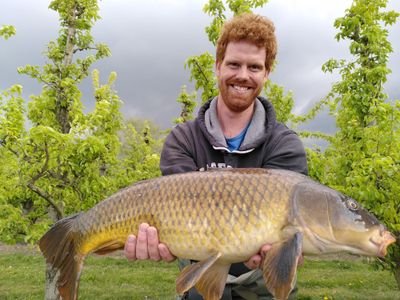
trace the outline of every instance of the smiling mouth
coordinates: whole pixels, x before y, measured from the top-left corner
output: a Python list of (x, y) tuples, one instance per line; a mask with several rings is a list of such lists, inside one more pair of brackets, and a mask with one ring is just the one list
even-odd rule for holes
[(250, 87), (235, 85), (232, 84), (231, 87), (235, 90), (239, 92), (246, 92), (251, 89)]

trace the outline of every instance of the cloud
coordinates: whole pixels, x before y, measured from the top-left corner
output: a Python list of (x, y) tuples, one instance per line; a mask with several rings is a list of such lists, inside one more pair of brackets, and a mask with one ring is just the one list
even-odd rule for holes
[[(95, 25), (92, 32), (96, 41), (106, 43), (111, 48), (112, 56), (93, 65), (100, 70), (102, 82), (106, 82), (110, 71), (116, 71), (119, 76), (114, 87), (124, 102), (122, 110), (126, 117), (143, 118), (150, 119), (165, 128), (172, 126), (172, 120), (179, 115), (180, 109), (176, 99), (183, 84), (192, 88), (187, 70), (184, 69), (184, 62), (189, 56), (201, 54), (206, 51), (214, 53), (214, 48), (207, 39), (204, 29), (212, 19), (201, 11), (206, 0), (156, 0), (136, 1), (115, 0), (99, 2), (101, 19)], [(338, 43), (334, 38), (336, 31), (333, 27), (334, 18), (342, 16), (346, 8), (351, 4), (351, 0), (322, 1), (318, 0), (270, 0), (266, 6), (256, 11), (271, 18), (275, 22), (279, 45), (278, 64), (270, 79), (293, 91), (296, 101), (296, 112), (302, 112), (328, 92), (332, 83), (340, 78), (335, 74), (324, 74), (321, 70), (321, 65), (330, 58), (348, 58), (348, 45), (343, 42)], [(58, 34), (59, 27), (57, 14), (47, 8), (49, 4), (48, 0), (15, 0), (4, 3), (0, 12), (1, 24), (14, 24), (17, 29), (17, 35), (7, 41), (0, 40), (0, 90), (16, 83), (23, 84), (26, 98), (31, 94), (40, 93), (41, 85), (26, 76), (17, 75), (16, 68), (25, 64), (42, 65), (46, 62), (42, 54), (48, 42), (55, 39)], [(398, 88), (399, 74), (397, 68), (400, 51), (400, 33), (393, 28), (390, 37), (395, 51), (390, 62), (393, 72), (386, 86), (387, 90), (392, 97), (400, 98)], [(82, 83), (83, 101), (89, 111), (94, 104), (90, 77)], [(400, 2), (392, 0), (388, 3), (400, 12)]]

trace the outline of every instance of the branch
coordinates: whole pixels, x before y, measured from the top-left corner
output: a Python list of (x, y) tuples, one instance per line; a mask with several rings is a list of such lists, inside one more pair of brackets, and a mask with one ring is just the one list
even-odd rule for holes
[(33, 184), (35, 183), (31, 180), (27, 185), (31, 190), (44, 199), (56, 210), (57, 214), (57, 218), (59, 219), (63, 218), (63, 213), (49, 194)]
[(331, 143), (335, 140), (334, 139), (331, 135), (320, 132), (314, 132), (304, 131), (300, 131), (299, 134), (300, 137), (307, 138), (311, 138), (322, 139), (327, 141)]
[(73, 50), (73, 54), (74, 54), (79, 51), (92, 50), (98, 50), (98, 48), (94, 47), (86, 46), (88, 47), (81, 48), (77, 48)]
[(8, 137), (6, 136), (5, 135), (4, 139), (0, 140), (0, 147), (4, 147), (5, 148), (18, 157), (19, 155), (19, 153), (15, 150), (12, 149), (10, 145), (9, 147), (5, 139)]
[(46, 158), (43, 166), (42, 167), (40, 172), (29, 181), (33, 183), (34, 183), (39, 179), (44, 176), (48, 169), (48, 165), (49, 159), (50, 156), (48, 151), (47, 142), (45, 142), (45, 149)]
[(207, 85), (208, 85), (209, 82), (208, 79), (204, 73), (200, 65), (197, 60), (198, 59), (194, 60), (195, 63), (197, 67), (203, 76), (205, 80)]
[(47, 144), (45, 141), (45, 151), (46, 157), (44, 165), (42, 167), (40, 172), (34, 176), (32, 178), (27, 184), (27, 187), (44, 199), (56, 210), (57, 214), (57, 218), (60, 219), (63, 217), (63, 213), (56, 203), (55, 202), (50, 194), (36, 186), (35, 184), (37, 180), (45, 176), (48, 171), (48, 164), (50, 155), (49, 154)]

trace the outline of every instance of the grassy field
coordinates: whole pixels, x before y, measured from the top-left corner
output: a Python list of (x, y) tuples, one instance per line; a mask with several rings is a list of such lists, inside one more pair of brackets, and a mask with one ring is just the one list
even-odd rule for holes
[[(136, 299), (134, 300), (174, 299), (174, 282), (178, 272), (175, 264), (144, 262), (127, 262), (122, 256), (102, 257), (92, 255), (87, 259), (81, 280), (80, 289), (80, 299)], [(376, 270), (371, 265), (360, 259), (328, 260), (306, 259), (303, 266), (298, 270), (299, 300), (320, 299), (326, 300), (341, 299), (385, 299), (389, 300), (400, 299), (400, 292), (397, 288), (394, 278), (389, 272)], [(44, 260), (36, 250), (19, 249), (12, 251), (8, 248), (0, 248), (0, 299), (25, 299), (44, 299)]]

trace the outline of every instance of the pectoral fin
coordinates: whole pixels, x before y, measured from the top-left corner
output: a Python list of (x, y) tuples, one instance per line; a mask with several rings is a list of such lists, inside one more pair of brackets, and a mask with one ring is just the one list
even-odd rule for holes
[(263, 263), (263, 276), (267, 288), (274, 296), (278, 300), (283, 300), (287, 299), (291, 291), (294, 287), (298, 261), (301, 255), (302, 245), (302, 234), (298, 232), (292, 238), (280, 243), (274, 244), (272, 248), (266, 253)]
[(225, 284), (230, 265), (223, 265), (216, 262), (221, 255), (221, 253), (217, 253), (204, 260), (185, 267), (177, 279), (176, 284), (176, 289), (179, 294), (182, 294), (194, 286), (195, 286), (199, 293), (207, 300), (217, 300), (221, 298)]

